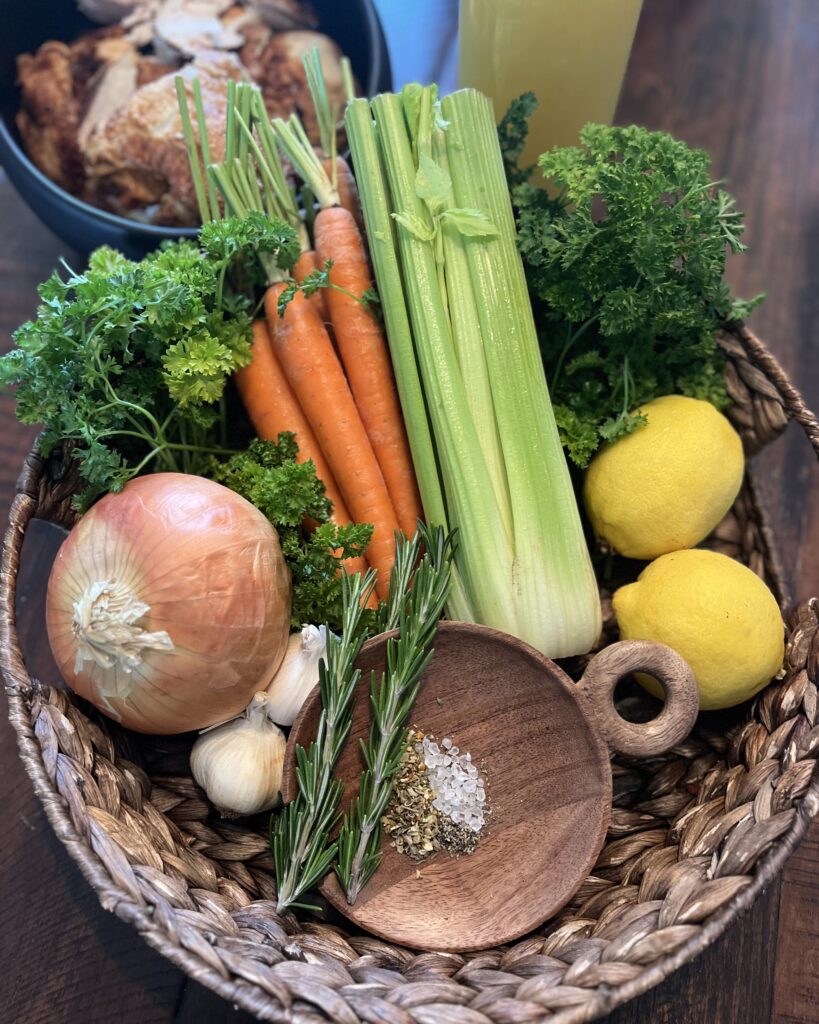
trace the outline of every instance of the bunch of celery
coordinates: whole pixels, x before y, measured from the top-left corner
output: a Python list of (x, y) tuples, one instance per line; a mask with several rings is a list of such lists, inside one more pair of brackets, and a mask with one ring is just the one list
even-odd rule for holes
[(515, 227), (490, 100), (474, 90), (461, 90), (438, 102), (435, 89), (410, 86), (401, 93), (350, 102), (345, 118), (400, 397), (426, 516), (431, 524), (460, 530), (448, 610), (451, 617), (487, 624), (522, 638), (553, 658), (586, 652), (601, 630), (597, 589), (543, 373), (522, 264), (515, 243)]

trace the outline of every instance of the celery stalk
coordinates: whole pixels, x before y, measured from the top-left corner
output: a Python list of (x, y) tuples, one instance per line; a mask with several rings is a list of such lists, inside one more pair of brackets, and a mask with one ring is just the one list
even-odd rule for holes
[[(418, 356), (418, 361), (441, 466), (450, 524), (459, 527), (459, 543), (456, 560), (464, 602), (480, 620), (512, 633), (516, 633), (515, 605), (509, 599), (514, 569), (514, 554), (503, 526), (503, 517), (493, 492), (492, 483), (469, 410), (460, 369), (457, 361), (449, 319), (440, 292), (434, 241), (419, 238), (399, 221), (396, 230), (403, 271), (404, 288)], [(392, 94), (377, 95), (372, 105), (378, 129), (378, 136), (394, 209), (431, 231), (430, 219), (416, 192), (416, 170), (399, 97)]]
[(345, 126), (362, 203), (370, 254), (374, 266), (401, 406), (424, 510), (428, 523), (449, 530), (433, 441), (416, 359), (396, 248), (394, 223), (391, 218), (387, 188), (368, 101), (356, 98), (347, 106)]
[[(467, 261), (467, 241), (462, 234), (444, 220), (440, 227), (443, 246), (444, 268), (453, 340), (466, 391), (467, 403), (487, 466), (506, 530), (511, 540), (513, 531), (509, 506), (506, 471), (496, 417), (493, 412), (491, 384), (484, 354), (477, 303)], [(443, 131), (437, 130), (432, 135), (432, 154), (441, 168), (449, 174), (449, 163)], [(447, 208), (455, 208), (457, 204), (451, 189), (445, 200)]]
[(478, 621), (520, 636), (553, 658), (585, 652), (594, 644), (600, 629), (599, 599), (566, 462), (559, 441), (540, 357), (491, 106), (478, 92), (464, 90), (438, 103), (435, 88), (411, 86), (399, 96), (388, 94), (349, 105), (347, 125), (402, 405), (427, 517), (460, 530), (448, 614)]
[(478, 311), (495, 415), (503, 449), (515, 535), (517, 601), (521, 610), (518, 635), (555, 658), (587, 651), (598, 637), (601, 623), (599, 598), (568, 469), (561, 446), (544, 375), (521, 259), (517, 250), (515, 230), (491, 102), (476, 90), (461, 90), (442, 100), (442, 114), (449, 123), (446, 139), (456, 201), (460, 207), (483, 210), (499, 231), (495, 237), (467, 240), (465, 247), (474, 294), (481, 296)]

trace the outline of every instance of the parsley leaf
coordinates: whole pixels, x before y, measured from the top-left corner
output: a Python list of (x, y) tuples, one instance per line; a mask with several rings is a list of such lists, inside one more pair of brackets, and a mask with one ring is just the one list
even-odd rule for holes
[(528, 136), (528, 120), (538, 107), (538, 101), (533, 92), (529, 91), (512, 101), (498, 127), (498, 133), (508, 182), (511, 187), (528, 182), (534, 167), (519, 167), (519, 161)]
[(379, 295), (374, 287), (368, 288), (359, 296), (333, 283), (329, 278), (333, 265), (333, 259), (327, 259), (322, 268), (317, 268), (309, 272), (300, 282), (291, 279), (282, 290), (277, 301), (277, 313), (280, 318), (284, 317), (288, 306), (300, 291), (307, 300), (321, 289), (331, 289), (344, 294), (359, 303), (383, 329), (384, 325)]
[(386, 329), (381, 301), (377, 289), (373, 286), (364, 291), (361, 296), (361, 300), (362, 304), (383, 331)]
[(305, 298), (309, 298), (320, 289), (333, 287), (330, 281), (330, 272), (334, 262), (329, 258), (325, 263), (323, 268), (317, 268), (311, 271), (299, 282), (291, 280), (281, 292), (277, 301), (277, 311), (280, 318), (284, 317), (286, 308), (300, 290)]

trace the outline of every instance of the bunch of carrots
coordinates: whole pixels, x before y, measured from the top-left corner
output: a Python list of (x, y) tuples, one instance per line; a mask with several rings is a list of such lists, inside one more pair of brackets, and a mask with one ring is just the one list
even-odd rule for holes
[[(374, 531), (365, 558), (377, 572), (376, 594), (386, 600), (398, 529), (412, 537), (423, 514), (385, 336), (366, 299), (373, 287), (354, 179), (344, 160), (335, 153), (335, 118), (331, 118), (316, 53), (305, 62), (322, 129), (322, 157), (315, 151), (297, 118), (268, 120), (260, 93), (252, 86), (231, 84), (228, 97), (227, 151), (223, 164), (211, 164), (203, 131), (199, 136), (207, 178), (221, 193), (225, 210), (240, 217), (255, 209), (293, 224), (301, 241), (302, 254), (289, 280), (272, 268), (263, 304), (265, 317), (253, 323), (252, 361), (234, 379), (258, 437), (275, 440), (283, 430), (295, 433), (301, 461), (312, 460), (333, 505), (332, 519), (339, 523), (371, 523)], [(302, 218), (282, 168), (280, 148), (305, 184), (306, 206), (319, 206), (312, 218)], [(204, 220), (220, 213), (205, 185), (199, 198)], [(180, 82), (180, 107), (190, 150), (193, 135), (184, 88)], [(366, 569), (360, 558), (347, 563), (349, 572)], [(200, 168), (195, 169), (197, 192), (204, 184)]]

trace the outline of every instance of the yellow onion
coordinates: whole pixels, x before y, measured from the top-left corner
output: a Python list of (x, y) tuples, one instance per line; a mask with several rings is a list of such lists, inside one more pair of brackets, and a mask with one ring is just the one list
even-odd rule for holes
[(290, 577), (274, 527), (251, 503), (219, 484), (192, 475), (160, 473), (131, 480), (120, 493), (104, 496), (75, 526), (59, 551), (48, 584), (46, 614), (49, 642), (58, 665), (70, 687), (111, 717), (136, 731), (167, 734), (205, 728), (240, 714), (257, 691), (264, 690), (274, 676), (287, 650), (290, 613)]

